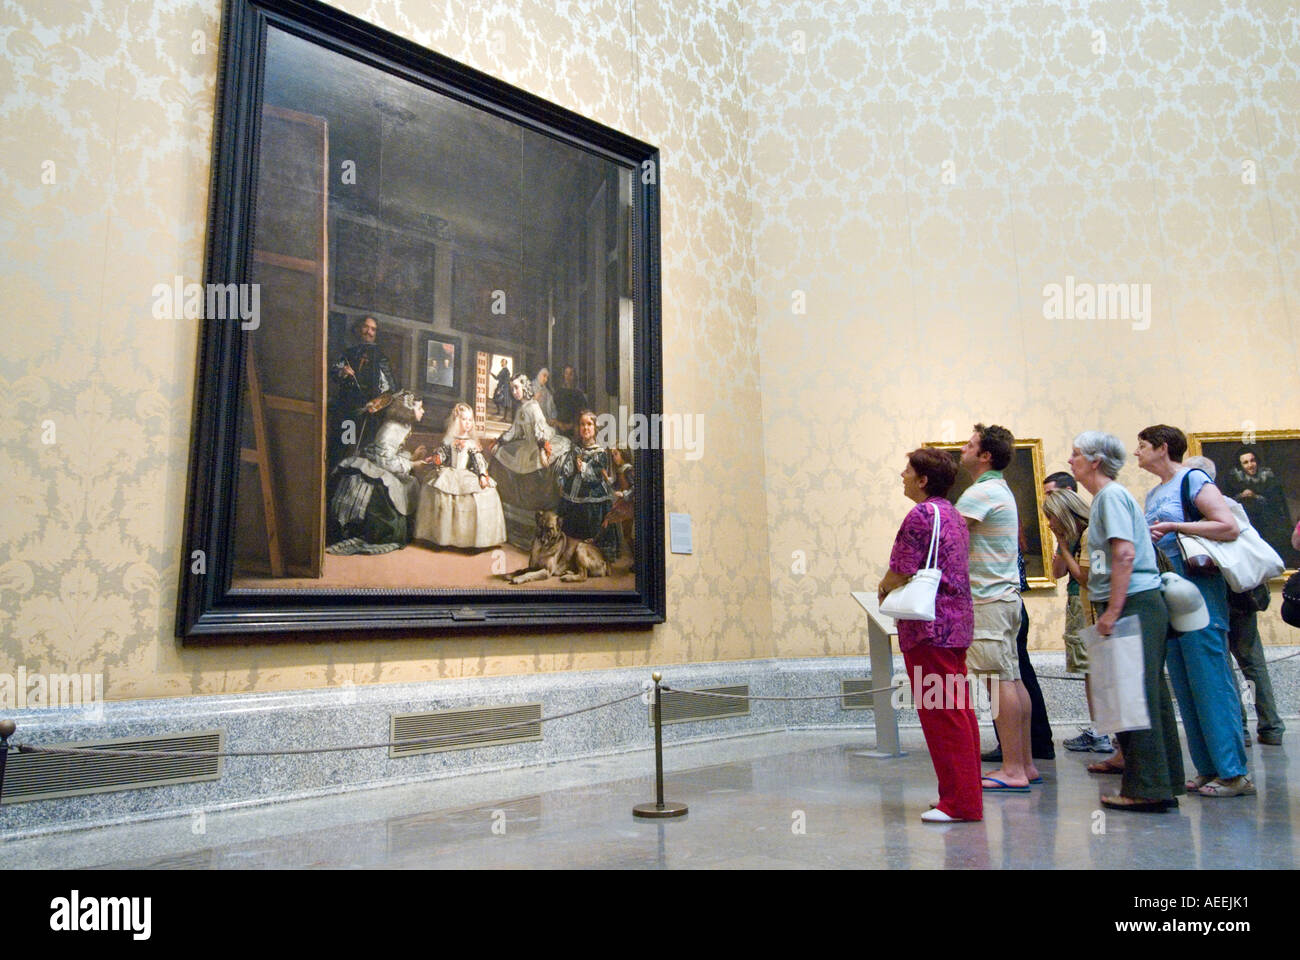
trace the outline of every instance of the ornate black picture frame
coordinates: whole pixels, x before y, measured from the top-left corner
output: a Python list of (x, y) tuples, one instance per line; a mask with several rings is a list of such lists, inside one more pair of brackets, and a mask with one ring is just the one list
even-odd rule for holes
[[(662, 413), (658, 149), (312, 0), (224, 0), (204, 282), (207, 296), (199, 353), (176, 635), (188, 640), (321, 629), (362, 638), (372, 631), (617, 628), (665, 621), (662, 451), (607, 446), (599, 459), (578, 428), (579, 407), (608, 418)], [(580, 564), (515, 583), (509, 575), (529, 566), (531, 546), (557, 530), (584, 545)], [(482, 343), (521, 359), (500, 405), (486, 396)], [(451, 345), (454, 371), (429, 382), (429, 345)], [(605, 466), (577, 499), (565, 460)], [(554, 371), (546, 388), (533, 390), (543, 367)], [(566, 367), (592, 382), (562, 380)]]

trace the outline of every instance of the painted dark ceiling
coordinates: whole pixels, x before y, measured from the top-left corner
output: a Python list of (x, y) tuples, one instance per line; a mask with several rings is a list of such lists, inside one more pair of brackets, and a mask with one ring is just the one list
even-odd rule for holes
[[(553, 244), (563, 238), (565, 215), (574, 204), (585, 204), (594, 195), (609, 164), (581, 150), (516, 125), (283, 32), (270, 31), (265, 72), (265, 102), (324, 117), (328, 125), (331, 207), (396, 223), (436, 224), (439, 238), (475, 255), (514, 261), (527, 269), (544, 262)], [(342, 182), (343, 162), (355, 163), (355, 184)]]

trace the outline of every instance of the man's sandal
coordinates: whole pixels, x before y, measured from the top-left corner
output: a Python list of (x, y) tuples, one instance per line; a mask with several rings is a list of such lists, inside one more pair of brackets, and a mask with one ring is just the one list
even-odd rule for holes
[(1193, 779), (1186, 781), (1185, 786), (1186, 791), (1190, 794), (1195, 794), (1199, 793), (1202, 787), (1212, 782), (1215, 778), (1210, 776), (1199, 775)]

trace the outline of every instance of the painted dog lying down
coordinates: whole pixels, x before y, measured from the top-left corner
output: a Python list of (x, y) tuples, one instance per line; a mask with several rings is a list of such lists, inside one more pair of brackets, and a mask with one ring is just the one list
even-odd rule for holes
[(591, 577), (607, 576), (608, 565), (600, 551), (591, 542), (579, 540), (562, 532), (558, 515), (552, 511), (540, 511), (535, 514), (536, 532), (530, 553), (529, 566), (506, 575), (507, 581), (513, 585), (555, 576), (566, 582), (582, 582)]

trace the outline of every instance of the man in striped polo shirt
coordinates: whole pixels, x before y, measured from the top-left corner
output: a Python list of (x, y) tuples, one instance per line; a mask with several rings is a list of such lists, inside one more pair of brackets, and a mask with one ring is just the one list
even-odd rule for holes
[(989, 675), (990, 693), (994, 683), (998, 684), (994, 721), (1002, 747), (1002, 766), (983, 777), (984, 790), (994, 792), (1026, 792), (1039, 774), (1032, 761), (1030, 733), (1031, 709), (1029, 696), (1021, 680), (1016, 642), (1021, 620), (1020, 582), (1018, 566), (1019, 520), (1014, 496), (1001, 474), (1013, 457), (1014, 437), (1005, 427), (976, 424), (971, 438), (961, 449), (961, 464), (975, 480), (954, 505), (967, 522), (970, 533), (970, 582), (975, 615), (974, 638), (966, 659), (970, 672)]

